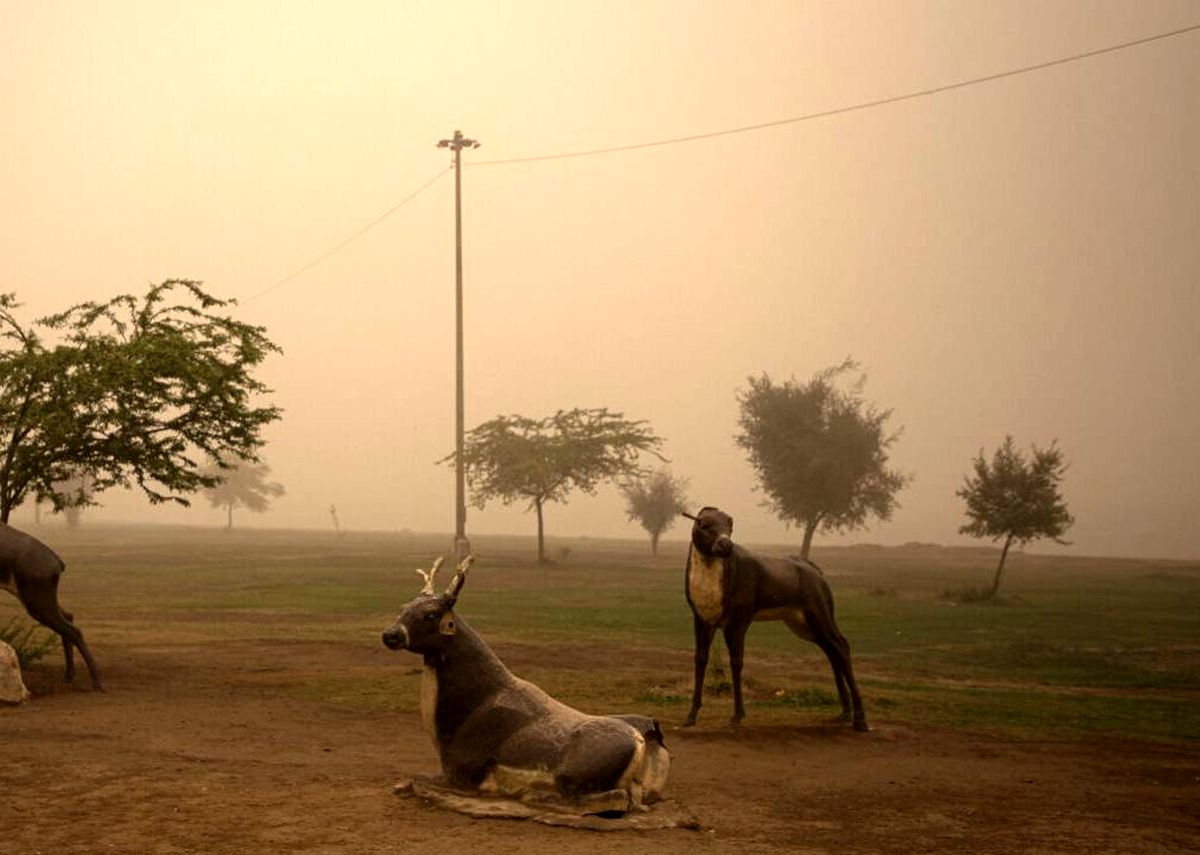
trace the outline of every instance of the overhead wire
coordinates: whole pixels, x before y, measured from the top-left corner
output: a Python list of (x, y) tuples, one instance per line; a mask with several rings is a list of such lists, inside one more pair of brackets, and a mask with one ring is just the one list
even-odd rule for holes
[(338, 244), (295, 271), (283, 277), (267, 287), (242, 301), (248, 303), (263, 296), (311, 269), (372, 229), (417, 197), (453, 168), (448, 166), (441, 169), (434, 176), (369, 223), (356, 231)]
[(906, 101), (1042, 70), (1200, 30), (1200, 23), (1146, 37), (1038, 63), (893, 96), (875, 99), (854, 104), (761, 123), (651, 141), (553, 154), (475, 161), (471, 161), (468, 166), (477, 167), (525, 163), (594, 156), (670, 145), (745, 133), (849, 113)]
[[(595, 156), (665, 146), (746, 133), (881, 107), (1043, 70), (1147, 44), (1200, 30), (1200, 23), (1050, 60), (905, 93), (771, 121), (664, 139), (576, 151), (467, 162), (469, 167), (479, 167), (538, 162)], [(448, 166), (372, 221), (315, 259), (243, 301), (249, 302), (259, 298), (301, 275), (353, 242), (421, 194), (454, 167)]]

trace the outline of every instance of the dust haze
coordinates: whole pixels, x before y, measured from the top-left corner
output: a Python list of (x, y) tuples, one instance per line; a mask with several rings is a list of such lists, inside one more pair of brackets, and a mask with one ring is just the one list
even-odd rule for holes
[[(740, 133), (590, 156), (493, 163), (705, 134), (855, 105), (1054, 60), (1200, 23), (1195, 2), (827, 3), (164, 3), (8, 4), (0, 13), (0, 290), (17, 292), (27, 319), (178, 276), (199, 279), (284, 348), (261, 372), (285, 417), (267, 430), (264, 457), (287, 492), (263, 515), (240, 515), (237, 525), (331, 529), (330, 504), (346, 529), (453, 531), (453, 472), (435, 462), (454, 449), (454, 179), (436, 142), (459, 128), (483, 147), (463, 154), (466, 427), (504, 412), (540, 417), (562, 407), (607, 407), (651, 424), (695, 505), (718, 504), (735, 516), (739, 539), (780, 543), (799, 539), (763, 507), (736, 434), (737, 392), (751, 375), (802, 379), (851, 355), (867, 371), (866, 396), (905, 428), (891, 461), (914, 476), (892, 521), (817, 543), (961, 543), (962, 502), (955, 495), (974, 455), (1013, 434), (1019, 445), (1060, 443), (1070, 464), (1063, 492), (1076, 521), (1067, 548), (1039, 541), (1032, 550), (1174, 558), (1200, 557), (1197, 338), (1200, 315), (1200, 33), (1191, 33), (899, 103)], [(547, 534), (642, 538), (614, 488), (547, 508)], [(197, 496), (192, 508), (151, 507), (139, 496), (110, 493), (83, 520), (222, 525), (223, 515)], [(469, 510), (468, 533), (533, 534), (533, 519), (518, 506)], [(442, 172), (426, 191), (315, 265), (316, 261)]]

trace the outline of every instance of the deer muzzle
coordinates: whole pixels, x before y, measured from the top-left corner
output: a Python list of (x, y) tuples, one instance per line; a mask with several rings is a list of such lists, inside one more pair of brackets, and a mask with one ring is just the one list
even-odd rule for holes
[(403, 624), (398, 624), (382, 633), (382, 641), (385, 646), (392, 650), (401, 650), (407, 648), (409, 640), (407, 629)]

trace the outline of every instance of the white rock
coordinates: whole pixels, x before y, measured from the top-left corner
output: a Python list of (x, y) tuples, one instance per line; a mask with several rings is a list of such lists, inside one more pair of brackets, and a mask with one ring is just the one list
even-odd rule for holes
[(19, 662), (16, 652), (8, 643), (0, 640), (0, 702), (18, 704), (27, 700), (31, 696), (22, 680)]

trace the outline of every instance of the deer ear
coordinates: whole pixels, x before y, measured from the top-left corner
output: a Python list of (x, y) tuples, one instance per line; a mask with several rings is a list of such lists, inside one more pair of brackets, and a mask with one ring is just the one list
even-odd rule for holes
[(439, 623), (439, 634), (449, 636), (455, 635), (457, 631), (456, 621), (453, 612), (446, 612), (442, 617)]

